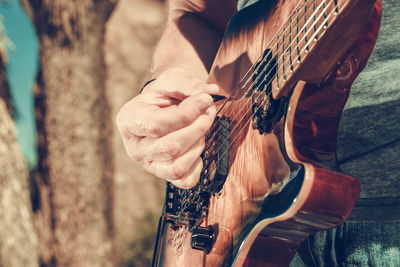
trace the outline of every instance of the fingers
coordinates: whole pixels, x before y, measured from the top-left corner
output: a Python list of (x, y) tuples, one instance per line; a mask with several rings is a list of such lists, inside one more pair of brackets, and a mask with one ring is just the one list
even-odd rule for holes
[(191, 171), (187, 176), (180, 180), (171, 180), (170, 182), (179, 188), (188, 189), (192, 188), (198, 183), (201, 173), (203, 167), (203, 163), (201, 159), (201, 157), (196, 163)]
[(163, 161), (170, 161), (184, 154), (202, 138), (210, 128), (214, 120), (216, 113), (216, 106), (212, 105), (207, 111), (207, 112), (201, 115), (190, 125), (181, 129), (174, 131), (167, 135), (160, 138), (145, 138), (133, 140), (133, 141), (130, 145), (133, 152), (141, 156), (144, 160)]
[[(196, 172), (196, 168), (202, 161), (200, 156), (204, 148), (204, 138), (202, 138), (188, 151), (180, 157), (177, 158), (171, 161), (164, 161), (160, 162), (158, 161), (144, 161), (144, 167), (147, 171), (151, 172), (157, 176), (169, 181), (187, 180), (192, 175)], [(191, 180), (196, 179), (199, 177), (192, 177)]]
[(169, 69), (163, 73), (155, 80), (147, 85), (141, 94), (134, 98), (123, 106), (117, 116), (117, 124), (125, 147), (130, 158), (138, 162), (149, 172), (159, 177), (170, 181), (177, 186), (183, 188), (193, 187), (198, 181), (203, 164), (200, 155), (204, 148), (204, 136), (211, 126), (215, 118), (217, 109), (211, 96), (219, 93), (218, 85), (210, 85), (181, 69)]
[(132, 135), (140, 137), (146, 136), (156, 138), (164, 136), (172, 132), (185, 127), (191, 124), (212, 105), (213, 105), (213, 100), (211, 96), (205, 93), (189, 97), (184, 100), (178, 105), (173, 105), (162, 108), (152, 105), (138, 105), (134, 102), (131, 107), (123, 107), (127, 110), (122, 110), (120, 111), (131, 115), (125, 115), (123, 123), (120, 120), (120, 125), (128, 132)]

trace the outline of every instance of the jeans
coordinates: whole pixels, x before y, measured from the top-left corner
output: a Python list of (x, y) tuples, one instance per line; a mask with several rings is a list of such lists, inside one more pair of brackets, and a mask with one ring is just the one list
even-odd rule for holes
[(339, 226), (339, 227), (322, 232), (318, 232), (306, 239), (295, 256), (290, 266), (291, 267), (315, 266), (316, 267), (322, 266), (326, 267), (341, 266), (362, 266), (396, 267), (400, 266), (400, 222), (346, 222)]

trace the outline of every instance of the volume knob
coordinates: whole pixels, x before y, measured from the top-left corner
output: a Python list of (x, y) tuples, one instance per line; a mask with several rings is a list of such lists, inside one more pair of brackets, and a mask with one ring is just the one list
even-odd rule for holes
[(193, 249), (202, 250), (207, 254), (209, 253), (214, 243), (215, 239), (215, 235), (213, 227), (211, 225), (207, 227), (203, 227), (199, 226), (195, 228), (194, 229), (192, 233), (191, 240), (191, 245)]

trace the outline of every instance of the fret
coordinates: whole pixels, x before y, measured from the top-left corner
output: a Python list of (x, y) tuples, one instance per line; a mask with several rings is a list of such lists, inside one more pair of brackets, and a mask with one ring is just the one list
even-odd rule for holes
[(335, 10), (335, 14), (336, 16), (339, 12), (338, 5), (338, 1), (336, 0), (334, 0)]
[(280, 56), (279, 49), (279, 42), (280, 40), (279, 35), (277, 35), (276, 50), (277, 65), (276, 78), (276, 83), (277, 89), (280, 89), (279, 76), (279, 60)]
[(285, 60), (286, 62), (285, 56), (286, 52), (285, 54), (285, 42), (286, 42), (285, 38), (286, 32), (286, 28), (283, 28), (282, 41), (282, 68), (283, 76), (283, 80), (286, 81), (286, 71), (285, 67), (286, 63)]
[(324, 0), (323, 5), (323, 15), (325, 23), (324, 28), (326, 29), (328, 27), (328, 23), (327, 18), (328, 17), (327, 12), (327, 5), (326, 0)]
[(313, 3), (313, 8), (314, 18), (313, 16), (314, 22), (314, 31), (315, 35), (314, 39), (317, 40), (318, 40), (317, 27), (317, 14), (316, 10), (317, 8), (317, 0), (314, 0)]
[(293, 72), (293, 68), (292, 55), (292, 23), (293, 21), (291, 16), (290, 20), (289, 33), (289, 57), (290, 67), (290, 71)]
[(307, 22), (308, 18), (308, 0), (305, 0), (305, 6), (304, 10), (305, 8), (304, 22), (305, 24), (304, 29), (306, 49), (306, 52), (309, 52), (308, 39), (308, 31), (307, 26), (308, 20)]
[(297, 58), (299, 64), (301, 62), (300, 49), (300, 24), (299, 26), (300, 20), (300, 12), (298, 12), (297, 15), (296, 32), (297, 30), (296, 34), (297, 46)]

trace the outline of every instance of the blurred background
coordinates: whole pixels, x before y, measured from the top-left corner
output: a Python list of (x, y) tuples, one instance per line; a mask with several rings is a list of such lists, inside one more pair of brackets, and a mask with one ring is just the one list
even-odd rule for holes
[(0, 266), (150, 266), (158, 220), (164, 199), (164, 183), (138, 167), (127, 157), (115, 125), (115, 116), (122, 105), (137, 94), (144, 83), (148, 80), (153, 49), (163, 29), (166, 18), (166, 8), (163, 0), (0, 0)]

